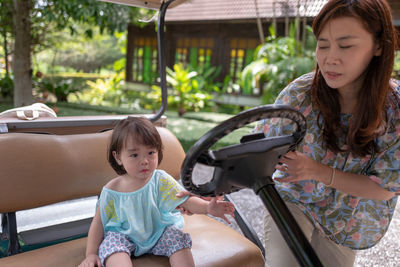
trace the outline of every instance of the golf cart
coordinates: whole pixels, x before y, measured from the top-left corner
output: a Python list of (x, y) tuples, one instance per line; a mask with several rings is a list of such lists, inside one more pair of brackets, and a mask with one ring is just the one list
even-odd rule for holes
[[(9, 241), (8, 257), (0, 258), (0, 266), (76, 266), (85, 258), (86, 236), (91, 218), (24, 231), (18, 231), (16, 212), (80, 198), (98, 195), (103, 185), (115, 175), (105, 158), (107, 143), (112, 129), (116, 122), (127, 117), (128, 115), (110, 116), (87, 116), (52, 118), (41, 118), (31, 121), (21, 121), (17, 119), (7, 119), (0, 121), (0, 146), (3, 150), (0, 154), (1, 181), (0, 210), (2, 214), (2, 236)], [(275, 189), (271, 176), (280, 157), (293, 148), (301, 141), (305, 133), (305, 120), (302, 114), (286, 106), (267, 105), (245, 111), (220, 124), (200, 138), (185, 156), (182, 147), (176, 137), (164, 127), (166, 119), (163, 114), (167, 106), (167, 94), (165, 66), (164, 21), (167, 9), (185, 1), (183, 0), (146, 0), (106, 0), (111, 2), (155, 9), (159, 9), (158, 22), (158, 49), (162, 95), (162, 105), (156, 114), (147, 117), (158, 127), (164, 146), (164, 159), (160, 166), (176, 178), (180, 177), (185, 187), (193, 193), (204, 196), (225, 195), (243, 188), (252, 188), (261, 198), (301, 266), (322, 266), (318, 258)], [(192, 250), (196, 266), (264, 266), (264, 248), (254, 231), (237, 210), (235, 216), (244, 236), (219, 222), (204, 215), (185, 216), (185, 230), (191, 234), (193, 241)], [(239, 144), (215, 150), (210, 149), (214, 143), (232, 131), (252, 122), (273, 117), (291, 119), (298, 127), (292, 135), (273, 138), (267, 138), (261, 134), (252, 134), (244, 136)], [(134, 266), (169, 266), (168, 258), (149, 255), (133, 259)], [(205, 166), (211, 168), (210, 177), (207, 182), (198, 183), (193, 173), (197, 166)], [(42, 248), (37, 248), (37, 244), (44, 244)]]

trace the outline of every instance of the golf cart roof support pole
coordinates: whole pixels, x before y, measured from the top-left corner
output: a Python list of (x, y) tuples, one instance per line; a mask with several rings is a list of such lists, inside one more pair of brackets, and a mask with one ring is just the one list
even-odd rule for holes
[(296, 258), (300, 266), (307, 267), (323, 267), (323, 266), (320, 260), (291, 213), (275, 188), (274, 183), (271, 177), (265, 177), (266, 183), (257, 182), (254, 190), (259, 197), (260, 197), (277, 226), (286, 242)]
[(160, 85), (161, 89), (162, 101), (160, 108), (154, 116), (149, 119), (153, 122), (156, 121), (162, 116), (166, 109), (168, 104), (167, 101), (168, 95), (167, 91), (166, 74), (166, 63), (165, 40), (165, 33), (164, 29), (165, 23), (165, 17), (166, 11), (168, 7), (174, 0), (170, 0), (166, 2), (164, 0), (160, 7), (158, 18), (157, 32), (158, 54), (159, 61), (160, 77)]

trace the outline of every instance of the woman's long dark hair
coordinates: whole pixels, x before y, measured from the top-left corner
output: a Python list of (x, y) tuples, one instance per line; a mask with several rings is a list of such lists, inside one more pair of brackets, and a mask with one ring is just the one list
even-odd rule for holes
[[(397, 34), (392, 22), (392, 18), (389, 6), (385, 0), (330, 0), (323, 8), (315, 19), (312, 26), (314, 34), (318, 38), (322, 30), (330, 20), (341, 17), (353, 17), (359, 20), (368, 32), (372, 34), (376, 43), (381, 47), (383, 53), (379, 56), (374, 56), (366, 70), (364, 82), (358, 96), (356, 110), (349, 125), (346, 142), (348, 151), (359, 156), (364, 156), (378, 151), (374, 140), (377, 135), (382, 133), (379, 129), (385, 129), (386, 109), (391, 104), (389, 96), (395, 92), (390, 85), (390, 80), (393, 70), (395, 51), (397, 47)], [(338, 91), (329, 87), (325, 81), (317, 64), (316, 72), (311, 89), (313, 105), (320, 111), (319, 115), (323, 117), (323, 125), (319, 125), (323, 130), (323, 137), (327, 148), (335, 152), (343, 151), (338, 144), (338, 137), (341, 131), (340, 123), (340, 108)]]

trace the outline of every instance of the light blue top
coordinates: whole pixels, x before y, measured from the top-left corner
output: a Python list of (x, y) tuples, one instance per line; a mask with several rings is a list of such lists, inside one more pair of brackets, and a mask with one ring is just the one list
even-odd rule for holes
[(139, 190), (132, 192), (119, 192), (103, 187), (99, 200), (101, 218), (103, 226), (105, 232), (112, 231), (122, 233), (128, 236), (136, 245), (135, 256), (141, 255), (149, 251), (156, 243), (161, 236), (166, 227), (172, 225), (181, 229), (184, 224), (183, 218), (178, 210), (174, 209), (187, 200), (188, 197), (179, 198), (175, 195), (184, 189), (176, 180), (163, 170), (155, 170), (151, 178), (147, 184)]

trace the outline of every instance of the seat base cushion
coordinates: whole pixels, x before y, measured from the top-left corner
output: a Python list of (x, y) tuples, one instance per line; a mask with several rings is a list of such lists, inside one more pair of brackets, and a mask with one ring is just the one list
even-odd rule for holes
[[(260, 267), (264, 266), (264, 262), (262, 254), (258, 247), (241, 235), (232, 229), (217, 221), (204, 215), (196, 215), (188, 216), (184, 215), (185, 221), (184, 231), (190, 233), (193, 243), (192, 250), (195, 266), (220, 267), (233, 266)], [(87, 238), (82, 238), (46, 247), (0, 259), (0, 266), (7, 267), (18, 267), (22, 266), (39, 267), (52, 267), (56, 266), (75, 267), (79, 265), (85, 258), (85, 251)], [(150, 266), (153, 267), (165, 267), (170, 266), (168, 258), (151, 255), (147, 255), (132, 259), (134, 267)]]

